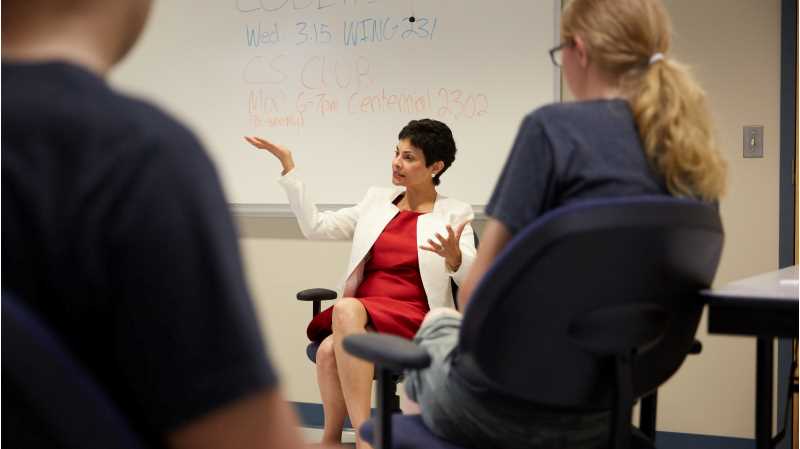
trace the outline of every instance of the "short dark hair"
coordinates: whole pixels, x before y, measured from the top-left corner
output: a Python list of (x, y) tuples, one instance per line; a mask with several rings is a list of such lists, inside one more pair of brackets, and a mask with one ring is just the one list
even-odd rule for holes
[(429, 166), (438, 161), (444, 162), (444, 168), (433, 177), (433, 184), (438, 186), (440, 182), (439, 178), (450, 166), (454, 162), (457, 149), (451, 130), (447, 125), (439, 121), (431, 119), (423, 119), (419, 120), (412, 120), (399, 132), (398, 140), (408, 139), (413, 146), (421, 150), (425, 156), (426, 166)]

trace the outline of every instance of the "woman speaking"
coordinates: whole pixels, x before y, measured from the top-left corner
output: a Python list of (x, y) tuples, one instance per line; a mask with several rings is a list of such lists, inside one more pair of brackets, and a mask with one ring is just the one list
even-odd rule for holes
[[(353, 243), (341, 299), (313, 319), (306, 330), (310, 340), (321, 342), (316, 359), (318, 380), (325, 418), (323, 443), (340, 443), (345, 416), (349, 416), (354, 427), (358, 428), (369, 418), (373, 366), (346, 353), (342, 346), (343, 339), (349, 335), (369, 330), (413, 338), (429, 308), (454, 305), (449, 279), (461, 284), (475, 256), (473, 231), (469, 223), (474, 216), (471, 207), (463, 202), (440, 196), (436, 189), (441, 177), (455, 159), (456, 147), (451, 130), (439, 121), (424, 119), (412, 121), (400, 131), (391, 166), (393, 188), (371, 187), (357, 205), (339, 210), (320, 212), (309, 196), (297, 174), (291, 153), (288, 149), (257, 137), (245, 137), (249, 143), (274, 155), (282, 163), (283, 171), (279, 183), (284, 189), (302, 232), (308, 239), (352, 239)], [(357, 438), (357, 448), (369, 447), (365, 442)]]

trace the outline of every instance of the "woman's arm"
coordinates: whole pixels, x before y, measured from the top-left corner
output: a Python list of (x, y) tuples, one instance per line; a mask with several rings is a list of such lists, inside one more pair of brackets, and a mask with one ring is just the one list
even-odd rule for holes
[(351, 207), (342, 208), (335, 211), (320, 211), (308, 193), (304, 184), (293, 170), (280, 178), (278, 182), (285, 191), (292, 210), (298, 221), (298, 225), (306, 238), (313, 240), (347, 240), (352, 239), (364, 204), (367, 200), (369, 192), (362, 201)]
[(460, 209), (447, 219), (451, 222), (445, 226), (446, 234), (436, 233), (428, 239), (426, 245), (421, 245), (420, 249), (432, 252), (443, 258), (446, 270), (458, 286), (462, 285), (476, 256), (475, 235), (471, 223), (474, 218), (472, 207), (466, 204), (460, 204)]
[(458, 286), (462, 286), (475, 260), (476, 255), (475, 238), (474, 230), (470, 224), (465, 224), (459, 240), (460, 260), (460, 264), (456, 265), (452, 265), (448, 264), (447, 267), (450, 272), (453, 279)]
[(295, 171), (295, 166), (291, 152), (288, 148), (275, 144), (265, 139), (257, 137), (245, 137), (246, 141), (255, 147), (269, 152), (279, 160), (283, 169), (281, 173), (282, 177), (278, 181), (286, 193), (292, 210), (298, 221), (299, 227), (306, 238), (314, 240), (331, 239), (339, 239), (343, 240), (352, 239), (361, 211), (361, 203), (354, 206), (340, 209), (336, 211), (327, 211), (321, 212), (314, 201), (309, 196), (304, 183), (300, 180)]
[(294, 169), (295, 166), (291, 152), (288, 148), (273, 143), (265, 139), (254, 136), (244, 136), (245, 140), (256, 148), (262, 149), (267, 151), (277, 158), (280, 162), (283, 169), (280, 175), (285, 175)]
[(484, 230), (475, 260), (470, 269), (465, 280), (459, 289), (458, 302), (459, 310), (463, 313), (466, 309), (471, 296), (475, 288), (494, 261), (497, 256), (510, 241), (512, 236), (507, 227), (500, 221), (490, 218)]

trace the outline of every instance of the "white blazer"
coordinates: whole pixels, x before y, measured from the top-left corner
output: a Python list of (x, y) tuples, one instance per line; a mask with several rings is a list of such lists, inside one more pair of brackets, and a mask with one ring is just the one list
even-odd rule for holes
[[(319, 211), (316, 205), (309, 197), (304, 184), (297, 175), (295, 169), (277, 180), (286, 193), (293, 212), (305, 237), (314, 240), (336, 239), (353, 241), (349, 261), (343, 282), (339, 286), (343, 297), (352, 297), (363, 278), (365, 258), (385, 227), (400, 210), (392, 203), (400, 193), (404, 191), (403, 187), (384, 188), (372, 186), (361, 201), (356, 205), (334, 211)], [(474, 232), (471, 225), (466, 225), (460, 239), (462, 262), (458, 270), (454, 272), (449, 271), (443, 258), (435, 253), (417, 248), (421, 278), (430, 308), (439, 307), (453, 307), (453, 297), (449, 280), (453, 278), (458, 286), (462, 283), (475, 257)], [(446, 224), (454, 228), (464, 222), (475, 218), (471, 206), (466, 203), (438, 195), (431, 213), (420, 215), (417, 222), (417, 246), (426, 245), (428, 239), (435, 239), (435, 232), (447, 236)]]

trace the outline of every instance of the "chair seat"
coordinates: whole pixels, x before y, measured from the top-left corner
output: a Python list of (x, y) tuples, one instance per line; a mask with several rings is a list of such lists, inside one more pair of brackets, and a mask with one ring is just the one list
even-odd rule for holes
[[(430, 432), (424, 423), (420, 415), (402, 415), (394, 414), (392, 417), (392, 449), (463, 449), (462, 447), (454, 444), (442, 439)], [(373, 443), (374, 433), (374, 420), (371, 419), (360, 428), (359, 432), (362, 438), (368, 442)]]
[[(465, 449), (465, 448), (444, 440), (430, 432), (420, 415), (403, 415), (393, 414), (392, 419), (392, 442), (391, 449)], [(632, 427), (631, 449), (656, 449), (653, 444), (637, 427)], [(373, 444), (374, 434), (374, 420), (371, 419), (362, 426), (359, 432), (362, 438)], [(489, 449), (500, 449), (498, 448), (485, 448)]]
[(319, 343), (317, 342), (313, 342), (309, 343), (306, 349), (307, 356), (312, 363), (316, 363), (316, 355), (319, 348)]

